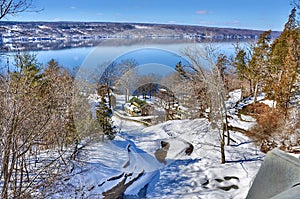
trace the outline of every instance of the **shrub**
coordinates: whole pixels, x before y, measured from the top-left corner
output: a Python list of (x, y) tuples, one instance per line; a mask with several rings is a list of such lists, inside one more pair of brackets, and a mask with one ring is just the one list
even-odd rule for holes
[(272, 108), (271, 108), (267, 105), (263, 103), (257, 102), (252, 104), (251, 104), (247, 106), (239, 111), (240, 114), (250, 115), (258, 119), (257, 117), (260, 117), (261, 114), (267, 113), (272, 111)]
[[(275, 109), (273, 110), (261, 113), (258, 115), (256, 115), (257, 123), (250, 131), (251, 132), (251, 136), (260, 146), (261, 147), (261, 151), (266, 152), (278, 146), (278, 142), (277, 141), (280, 136), (281, 138), (281, 136), (285, 122), (284, 115), (281, 111)], [(258, 112), (262, 111), (259, 108)]]

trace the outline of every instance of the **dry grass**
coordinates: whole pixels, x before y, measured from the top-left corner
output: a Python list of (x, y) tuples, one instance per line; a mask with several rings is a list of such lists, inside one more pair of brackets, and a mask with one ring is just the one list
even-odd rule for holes
[(261, 151), (266, 152), (278, 146), (278, 142), (277, 142), (273, 140), (277, 140), (273, 138), (276, 138), (281, 137), (282, 130), (284, 126), (285, 122), (284, 114), (280, 111), (279, 110), (270, 108), (268, 105), (261, 103), (257, 102), (247, 106), (241, 110), (240, 109), (240, 114), (249, 115), (255, 118), (256, 118), (257, 124), (253, 127), (250, 130), (247, 134), (250, 137), (261, 147)]

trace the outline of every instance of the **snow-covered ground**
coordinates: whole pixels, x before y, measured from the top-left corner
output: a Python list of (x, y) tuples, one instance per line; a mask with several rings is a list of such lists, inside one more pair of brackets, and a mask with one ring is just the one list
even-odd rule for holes
[[(241, 99), (241, 91), (242, 90), (238, 89), (229, 93), (229, 98), (226, 102), (226, 106), (229, 118), (228, 121), (230, 126), (235, 127), (246, 130), (248, 130), (256, 124), (256, 120), (252, 117), (251, 116), (239, 115), (238, 113), (239, 109), (241, 109), (246, 106), (254, 102), (254, 98), (253, 97), (249, 97), (240, 101)], [(271, 102), (266, 100), (262, 100), (266, 97), (265, 96), (264, 94), (260, 94), (257, 98), (257, 101), (262, 101), (263, 103), (270, 104)]]
[[(147, 198), (245, 198), (254, 176), (258, 170), (264, 155), (258, 151), (250, 139), (240, 133), (231, 132), (233, 141), (230, 146), (226, 146), (226, 164), (220, 164), (220, 150), (218, 144), (218, 135), (210, 127), (209, 122), (205, 119), (170, 121), (157, 125), (149, 127), (130, 121), (126, 121), (114, 118), (115, 123), (121, 128), (121, 133), (113, 142), (100, 142), (96, 141), (84, 149), (81, 153), (77, 161), (75, 161), (69, 172), (55, 188), (56, 193), (48, 198), (101, 198), (103, 193), (120, 183), (126, 174), (134, 173), (125, 181), (128, 182), (136, 177), (144, 171), (143, 175), (126, 190), (125, 194), (130, 195), (138, 195), (141, 189), (147, 185)], [(155, 157), (155, 152), (161, 148), (161, 141), (169, 142), (170, 146), (166, 158), (166, 164), (160, 163)], [(194, 145), (194, 152), (190, 155), (184, 154), (189, 142)]]
[[(77, 160), (73, 162), (66, 174), (56, 185), (52, 190), (47, 198), (103, 198), (103, 193), (118, 185), (123, 180), (125, 179), (125, 183), (129, 183), (136, 178), (138, 178), (133, 185), (126, 189), (125, 195), (138, 195), (139, 192), (146, 184), (149, 192), (153, 189), (155, 184), (159, 178), (159, 169), (163, 166), (154, 157), (137, 148), (134, 143), (117, 136), (115, 140), (111, 141), (103, 142), (98, 141), (90, 144), (81, 151)], [(137, 177), (141, 174), (144, 174), (139, 178)]]
[[(218, 131), (212, 130), (208, 119), (182, 120), (171, 121), (148, 127), (134, 121), (120, 119), (117, 114), (113, 119), (115, 123), (121, 130), (115, 140), (103, 142), (96, 141), (83, 149), (67, 173), (54, 189), (55, 194), (51, 194), (48, 198), (102, 198), (104, 193), (123, 182), (130, 184), (124, 195), (142, 196), (145, 191), (148, 198), (207, 198), (211, 199), (226, 198), (245, 198), (247, 193), (265, 155), (260, 152), (249, 138), (238, 132), (231, 132), (232, 141), (226, 148), (226, 164), (221, 164), (220, 143)], [(246, 104), (251, 103), (251, 99), (239, 103), (240, 95), (238, 90), (231, 93), (226, 105), (230, 116), (230, 125), (248, 130), (256, 121), (247, 116), (237, 116), (237, 109)], [(160, 160), (157, 155), (160, 150), (166, 152), (165, 160)], [(193, 152), (187, 156), (187, 149), (193, 146)], [(162, 141), (169, 145), (166, 149), (161, 146)]]
[[(210, 128), (209, 122), (205, 119), (192, 120), (170, 121), (162, 124), (128, 132), (124, 131), (122, 135), (128, 139), (130, 139), (136, 143), (137, 147), (153, 155), (160, 146), (160, 141), (165, 141), (170, 143), (170, 148), (167, 154), (167, 163), (164, 167), (160, 169), (160, 179), (152, 192), (148, 194), (148, 198), (245, 198), (253, 178), (258, 170), (264, 155), (258, 151), (250, 139), (240, 133), (232, 132), (232, 139), (236, 142), (232, 142), (230, 146), (226, 146), (226, 164), (220, 164), (220, 150), (218, 146), (218, 135), (213, 132)], [(186, 147), (186, 142), (194, 144), (194, 152), (189, 156), (182, 152)], [(129, 130), (130, 122), (122, 123)]]

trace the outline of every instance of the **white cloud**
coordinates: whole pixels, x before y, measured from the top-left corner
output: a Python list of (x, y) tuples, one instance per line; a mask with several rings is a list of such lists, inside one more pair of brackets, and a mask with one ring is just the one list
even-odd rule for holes
[(200, 10), (196, 11), (196, 14), (204, 15), (210, 13), (206, 10)]

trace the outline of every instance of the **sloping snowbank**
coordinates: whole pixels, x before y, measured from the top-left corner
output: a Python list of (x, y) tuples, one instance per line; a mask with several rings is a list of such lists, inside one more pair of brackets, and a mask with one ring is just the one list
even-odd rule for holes
[[(153, 192), (148, 195), (148, 198), (241, 198), (245, 198), (250, 187), (253, 178), (258, 170), (264, 155), (257, 149), (252, 141), (241, 133), (231, 132), (231, 137), (236, 142), (231, 142), (231, 146), (226, 146), (226, 164), (220, 164), (220, 160), (219, 135), (210, 128), (210, 123), (205, 119), (197, 119), (195, 120), (184, 120), (170, 121), (150, 127), (130, 131), (130, 133), (123, 132), (122, 136), (132, 140), (139, 148), (148, 153), (154, 155), (156, 150), (160, 148), (160, 142), (164, 141), (170, 144), (166, 159), (168, 164), (160, 170), (160, 180), (156, 185)], [(184, 150), (187, 147), (186, 142), (194, 144), (194, 152), (189, 156), (185, 155)], [(127, 122), (124, 126), (129, 127), (131, 123)]]
[[(125, 184), (130, 183), (130, 187), (126, 190), (125, 195), (137, 195), (142, 188), (146, 186), (147, 187), (146, 191), (149, 192), (153, 190), (155, 184), (159, 178), (159, 169), (161, 166), (154, 157), (137, 148), (133, 142), (125, 140), (117, 136), (114, 141), (104, 142), (97, 142), (84, 148), (77, 161), (74, 161), (72, 166), (61, 181), (57, 183), (53, 191), (56, 194), (52, 194), (47, 198), (102, 198), (104, 192), (108, 191), (119, 184), (122, 180), (126, 179)], [(138, 174), (142, 174), (140, 178)]]
[[(127, 120), (122, 120), (117, 117), (113, 117), (115, 124), (122, 130), (113, 142), (97, 142), (85, 148), (78, 160), (70, 170), (70, 175), (66, 175), (57, 187), (57, 192), (53, 198), (103, 198), (102, 194), (115, 187), (125, 179), (125, 183), (130, 183), (130, 187), (126, 188), (125, 194), (134, 196), (141, 195), (141, 191), (145, 191), (148, 198), (206, 198), (210, 199), (227, 198), (245, 198), (252, 182), (264, 156), (249, 138), (239, 132), (231, 132), (231, 145), (225, 147), (226, 153), (226, 164), (221, 164), (220, 143), (219, 133), (212, 129), (208, 119), (182, 120), (170, 121), (150, 127), (146, 127), (139, 123)], [(252, 118), (246, 117), (238, 118), (237, 113), (238, 109), (252, 102), (251, 98), (239, 102), (241, 93), (237, 90), (230, 93), (230, 98), (226, 103), (230, 117), (229, 124), (247, 130), (256, 122)], [(160, 150), (166, 152), (165, 161), (158, 161), (156, 154)], [(187, 155), (187, 148), (192, 149), (191, 155)], [(163, 148), (162, 143), (167, 143), (168, 148)], [(263, 99), (263, 94), (258, 99)], [(132, 179), (136, 179), (131, 185)]]

